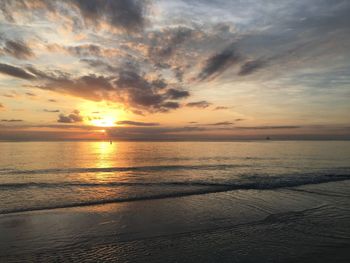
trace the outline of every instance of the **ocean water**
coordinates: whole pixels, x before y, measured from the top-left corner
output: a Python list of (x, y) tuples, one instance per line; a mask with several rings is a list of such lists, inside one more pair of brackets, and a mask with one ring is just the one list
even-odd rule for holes
[(151, 142), (90, 142), (48, 142), (0, 143), (0, 201), (0, 214), (55, 208), (107, 203), (112, 202), (148, 199), (226, 191), (241, 189), (274, 189), (350, 179), (350, 142), (270, 142), (163, 142), (159, 143)]
[[(82, 261), (95, 258), (123, 262), (143, 262), (147, 256), (150, 262), (190, 261), (197, 257), (203, 262), (253, 262), (263, 256), (270, 255), (265, 262), (279, 262), (298, 259), (310, 262), (322, 255), (324, 260), (328, 260), (327, 255), (337, 254), (339, 263), (349, 259), (350, 237), (350, 141), (250, 141), (246, 142), (112, 142), (0, 142), (0, 230), (4, 234), (0, 238), (0, 260), (17, 260), (52, 261), (75, 255), (70, 261)], [(52, 254), (53, 249), (62, 253)]]

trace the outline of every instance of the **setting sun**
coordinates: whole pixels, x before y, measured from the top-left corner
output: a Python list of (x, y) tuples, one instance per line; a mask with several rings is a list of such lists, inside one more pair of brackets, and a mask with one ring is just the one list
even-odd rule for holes
[(104, 102), (86, 102), (79, 105), (81, 112), (80, 112), (84, 119), (84, 123), (87, 125), (90, 125), (98, 127), (113, 127), (117, 125), (116, 122), (120, 120), (125, 118), (125, 111), (124, 111), (118, 107), (111, 106)]
[(104, 127), (111, 127), (116, 126), (116, 124), (117, 118), (114, 116), (99, 116), (94, 119), (90, 119), (89, 121), (93, 126)]

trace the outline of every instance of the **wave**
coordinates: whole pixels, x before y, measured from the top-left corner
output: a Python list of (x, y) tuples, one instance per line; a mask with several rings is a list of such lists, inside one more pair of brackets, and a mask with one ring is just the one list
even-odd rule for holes
[[(259, 181), (253, 182), (245, 182), (229, 184), (221, 184), (206, 182), (166, 182), (144, 183), (115, 182), (111, 183), (69, 183), (65, 185), (96, 187), (94, 186), (134, 186), (138, 185), (147, 186), (200, 186), (203, 188), (167, 193), (153, 194), (137, 196), (118, 198), (78, 202), (48, 206), (25, 208), (20, 208), (4, 210), (0, 211), (0, 214), (6, 214), (31, 211), (64, 208), (86, 206), (123, 202), (171, 198), (181, 197), (193, 195), (198, 195), (223, 192), (238, 190), (269, 190), (283, 188), (296, 187), (306, 185), (340, 181), (350, 180), (350, 175), (329, 175), (328, 174), (316, 176), (282, 177), (263, 178)], [(24, 184), (1, 184), (0, 187), (16, 188), (17, 187), (26, 187), (36, 185), (47, 186), (52, 185), (49, 183), (28, 183)]]
[(221, 170), (239, 167), (249, 167), (249, 165), (227, 164), (220, 164), (216, 165), (173, 165), (151, 166), (142, 166), (120, 167), (113, 167), (93, 168), (95, 167), (89, 168), (68, 168), (60, 169), (62, 168), (48, 169), (26, 170), (6, 170), (2, 173), (11, 174), (41, 174), (64, 173), (85, 173), (108, 172), (116, 172), (139, 171), (151, 171), (174, 170)]
[(0, 189), (33, 188), (53, 188), (76, 187), (119, 187), (126, 186), (124, 187), (141, 186), (145, 187), (150, 186), (166, 186), (170, 187), (175, 186), (181, 186), (188, 187), (192, 186), (197, 187), (227, 187), (235, 189), (249, 189), (264, 190), (278, 188), (298, 186), (306, 184), (313, 184), (350, 179), (350, 175), (340, 174), (321, 174), (317, 175), (313, 174), (303, 174), (299, 175), (262, 176), (264, 175), (256, 176), (244, 176), (240, 182), (237, 178), (233, 183), (229, 182), (215, 183), (217, 182), (193, 181), (174, 181), (152, 182), (122, 182), (118, 181), (110, 182), (58, 182), (54, 183), (38, 182), (8, 183), (0, 184)]
[(43, 183), (29, 182), (27, 183), (8, 183), (0, 184), (0, 189), (23, 188), (47, 188), (70, 187), (107, 187), (130, 186), (146, 186), (144, 187), (151, 186), (200, 186), (204, 187), (206, 186), (210, 187), (219, 186), (229, 186), (225, 184), (219, 184), (207, 182), (116, 182), (94, 183), (89, 183), (73, 182), (65, 183), (67, 182), (57, 183)]

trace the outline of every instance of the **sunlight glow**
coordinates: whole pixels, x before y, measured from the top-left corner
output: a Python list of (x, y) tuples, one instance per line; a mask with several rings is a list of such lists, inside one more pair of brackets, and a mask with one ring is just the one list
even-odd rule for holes
[(96, 119), (93, 119), (89, 120), (90, 124), (94, 125), (92, 126), (105, 127), (112, 127), (116, 126), (116, 124), (117, 118), (114, 116), (101, 116)]
[(122, 118), (125, 118), (125, 112), (121, 109), (117, 107), (114, 107), (103, 102), (86, 102), (79, 105), (78, 109), (81, 109), (81, 113), (84, 117), (84, 121), (86, 125), (91, 125), (97, 127), (113, 127), (117, 126), (116, 122)]

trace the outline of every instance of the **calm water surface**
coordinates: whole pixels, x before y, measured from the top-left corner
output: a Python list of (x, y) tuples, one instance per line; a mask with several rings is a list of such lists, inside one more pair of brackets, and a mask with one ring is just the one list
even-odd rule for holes
[(239, 189), (274, 189), (326, 182), (346, 180), (350, 178), (350, 142), (346, 141), (339, 142), (273, 141), (263, 142), (117, 142), (111, 144), (107, 142), (50, 142), (0, 143), (0, 213), (4, 214), (20, 211), (27, 211), (115, 202), (128, 201), (217, 192)]

